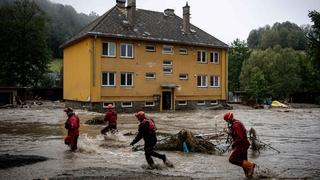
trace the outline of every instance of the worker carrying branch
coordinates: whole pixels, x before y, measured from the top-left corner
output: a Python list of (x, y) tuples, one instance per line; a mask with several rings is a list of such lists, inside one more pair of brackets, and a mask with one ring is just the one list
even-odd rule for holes
[(162, 154), (160, 154), (154, 151), (154, 147), (157, 143), (156, 130), (155, 122), (151, 119), (146, 118), (144, 111), (140, 111), (135, 114), (135, 115), (139, 122), (140, 122), (139, 126), (138, 133), (134, 139), (130, 144), (132, 146), (138, 142), (143, 138), (145, 143), (144, 145), (145, 157), (147, 162), (151, 168), (155, 168), (155, 164), (152, 158), (152, 156), (161, 159), (165, 165), (169, 167), (173, 167), (172, 163), (167, 159), (166, 155)]
[(249, 161), (248, 162), (248, 157), (247, 153), (248, 149), (250, 146), (250, 144), (247, 138), (247, 133), (244, 125), (239, 120), (235, 119), (234, 120), (233, 114), (232, 112), (228, 112), (224, 114), (224, 119), (229, 125), (230, 130), (229, 131), (233, 141), (231, 145), (231, 148), (232, 152), (229, 158), (229, 162), (238, 166), (242, 167), (247, 177), (252, 177), (254, 172), (255, 164)]

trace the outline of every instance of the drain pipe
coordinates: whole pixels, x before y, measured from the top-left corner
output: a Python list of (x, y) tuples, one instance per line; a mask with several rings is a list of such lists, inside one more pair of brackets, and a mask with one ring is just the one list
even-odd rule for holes
[(92, 75), (92, 79), (93, 83), (92, 84), (94, 88), (95, 86), (95, 77), (96, 71), (95, 73), (96, 63), (96, 54), (95, 56), (96, 52), (96, 43), (97, 35), (95, 35), (93, 41), (93, 52), (92, 56), (93, 60)]

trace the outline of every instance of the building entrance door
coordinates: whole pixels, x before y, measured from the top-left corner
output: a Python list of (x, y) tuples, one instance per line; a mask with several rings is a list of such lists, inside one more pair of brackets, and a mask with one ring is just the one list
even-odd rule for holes
[(169, 91), (163, 91), (162, 94), (162, 110), (172, 110), (172, 93)]

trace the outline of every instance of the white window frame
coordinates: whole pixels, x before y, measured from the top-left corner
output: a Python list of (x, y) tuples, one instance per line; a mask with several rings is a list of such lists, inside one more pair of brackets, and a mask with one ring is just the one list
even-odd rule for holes
[[(130, 72), (121, 72), (120, 75), (120, 86), (123, 87), (132, 87), (134, 82), (134, 73)], [(131, 85), (128, 85), (128, 74), (131, 74), (132, 78), (132, 80)], [(123, 86), (122, 81), (122, 75), (125, 75), (125, 83)]]
[[(116, 73), (114, 72), (102, 72), (101, 82), (101, 86), (106, 87), (112, 87), (116, 86)], [(110, 82), (108, 81), (110, 81), (109, 77), (110, 79), (110, 75), (111, 73), (114, 74), (114, 84), (110, 84)], [(107, 84), (103, 84), (104, 82), (103, 83), (104, 78), (103, 80), (103, 74), (107, 74)]]
[(173, 65), (173, 61), (171, 60), (164, 60), (163, 63), (164, 66), (172, 66)]
[(204, 106), (206, 104), (205, 101), (206, 100), (199, 100), (198, 102), (197, 100), (197, 105), (200, 106)]
[[(200, 63), (207, 63), (207, 52), (204, 50), (198, 50), (197, 53), (197, 62)], [(203, 60), (203, 52), (205, 54), (205, 58)], [(199, 57), (199, 51), (200, 53), (200, 60)]]
[(181, 106), (186, 106), (187, 105), (187, 101), (185, 100), (180, 100), (182, 101), (178, 101), (178, 105)]
[[(120, 57), (123, 58), (133, 58), (134, 56), (134, 48), (133, 44), (127, 43), (121, 43), (120, 46)], [(131, 45), (132, 51), (132, 56), (128, 56), (128, 50)], [(122, 55), (122, 46), (125, 46), (125, 52), (126, 50), (125, 55), (125, 56)]]
[[(102, 56), (107, 57), (116, 57), (116, 43), (114, 42), (110, 42), (104, 41), (106, 42), (102, 42)], [(107, 45), (108, 47), (108, 52), (107, 53), (109, 54), (104, 54), (103, 48), (104, 44), (109, 44)], [(111, 45), (113, 45), (114, 49), (114, 54), (113, 55), (109, 52), (111, 52), (110, 49)]]
[[(220, 60), (220, 55), (218, 51), (214, 51), (210, 53), (210, 62), (214, 64), (219, 64)], [(216, 56), (215, 56), (217, 53), (217, 59), (215, 58)]]
[[(145, 105), (143, 106), (148, 107), (154, 107), (155, 106), (155, 102), (153, 101), (145, 101)], [(148, 104), (148, 103), (152, 103), (153, 104)]]
[(218, 105), (218, 101), (216, 100), (211, 100), (210, 103), (210, 105)]
[[(220, 76), (218, 75), (213, 75), (211, 76), (210, 77), (210, 87), (219, 88), (220, 86)], [(216, 86), (216, 79), (218, 81)]]
[[(202, 88), (208, 87), (208, 79), (207, 75), (198, 75), (197, 78), (197, 87)], [(198, 82), (198, 78), (201, 77), (201, 84), (199, 87)]]
[[(188, 74), (181, 74), (183, 73), (179, 74), (179, 79), (182, 80), (188, 80)], [(183, 78), (183, 76), (184, 76), (184, 77)]]
[[(129, 108), (133, 107), (133, 103), (131, 101), (127, 101), (125, 102), (121, 102), (121, 107), (124, 108)], [(129, 103), (127, 105), (124, 103)]]
[(166, 74), (172, 74), (173, 72), (172, 66), (164, 66), (163, 69), (163, 73)]
[(115, 102), (103, 102), (103, 108), (105, 108), (110, 104), (112, 104), (113, 107), (115, 107)]
[[(167, 45), (163, 45), (162, 52), (164, 54), (173, 54), (174, 50), (173, 52), (173, 46)], [(170, 49), (168, 52), (167, 48)]]
[(180, 54), (183, 55), (187, 55), (188, 53), (188, 49), (186, 48), (180, 48), (179, 51)]
[[(152, 72), (148, 72), (145, 74), (145, 78), (148, 79), (155, 79), (156, 77), (156, 73)], [(148, 76), (148, 75), (152, 75), (153, 76)]]
[[(146, 52), (156, 52), (156, 48), (155, 45), (151, 44), (146, 44), (145, 47)], [(148, 47), (153, 47), (153, 49), (148, 49)]]

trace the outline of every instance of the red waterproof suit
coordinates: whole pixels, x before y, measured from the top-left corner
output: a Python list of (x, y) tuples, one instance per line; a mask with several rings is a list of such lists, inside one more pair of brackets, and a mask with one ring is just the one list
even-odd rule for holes
[(248, 142), (246, 130), (244, 126), (239, 120), (233, 119), (228, 122), (231, 124), (231, 137), (233, 138), (233, 142), (231, 147), (233, 151), (230, 157), (229, 158), (229, 162), (236, 165), (241, 166), (242, 166), (243, 162), (243, 160), (247, 160), (247, 151), (250, 145), (249, 140)]
[(108, 122), (108, 126), (101, 130), (101, 134), (105, 134), (109, 131), (112, 130), (116, 130), (117, 128), (117, 113), (113, 111), (107, 111), (105, 115), (105, 122)]
[(73, 114), (66, 120), (65, 127), (68, 131), (68, 135), (65, 139), (65, 144), (69, 145), (71, 148), (71, 150), (76, 150), (77, 148), (77, 142), (79, 134), (80, 121), (77, 115)]

